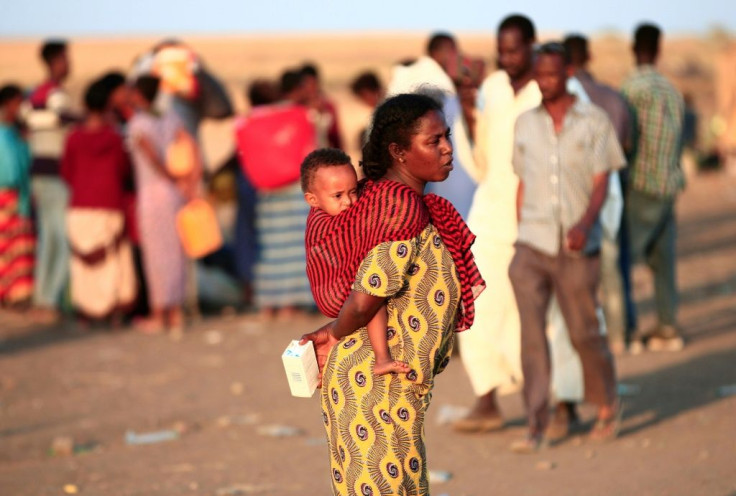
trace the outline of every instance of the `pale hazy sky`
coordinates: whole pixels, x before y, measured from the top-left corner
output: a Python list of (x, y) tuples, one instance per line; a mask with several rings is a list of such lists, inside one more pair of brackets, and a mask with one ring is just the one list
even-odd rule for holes
[(0, 18), (0, 37), (16, 37), (126, 35), (242, 34), (369, 31), (386, 30), (427, 31), (441, 29), (459, 32), (468, 31), (492, 31), (502, 17), (512, 12), (520, 12), (530, 16), (540, 31), (581, 31), (587, 33), (612, 29), (628, 33), (640, 20), (653, 20), (669, 33), (703, 33), (716, 24), (736, 32), (736, 17), (733, 0), (516, 0), (507, 2), (490, 0), (341, 0), (4, 0)]

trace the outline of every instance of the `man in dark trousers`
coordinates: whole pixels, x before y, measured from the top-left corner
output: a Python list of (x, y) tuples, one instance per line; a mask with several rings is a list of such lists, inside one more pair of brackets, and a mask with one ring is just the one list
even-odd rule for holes
[(636, 29), (633, 49), (637, 66), (633, 74), (623, 83), (622, 92), (636, 116), (635, 156), (631, 164), (626, 194), (626, 219), (629, 234), (632, 260), (643, 259), (654, 274), (655, 299), (659, 323), (657, 327), (647, 332), (638, 333), (630, 348), (633, 353), (641, 351), (645, 345), (652, 351), (678, 351), (685, 345), (678, 329), (676, 316), (678, 303), (675, 268), (676, 264), (675, 242), (676, 236), (675, 199), (684, 186), (684, 176), (680, 166), (682, 147), (682, 128), (684, 116), (684, 102), (682, 96), (667, 79), (656, 70), (655, 65), (659, 55), (661, 30), (652, 24), (643, 24)]
[(625, 159), (609, 117), (598, 107), (581, 101), (567, 91), (567, 55), (560, 43), (548, 43), (539, 48), (534, 66), (534, 76), (542, 95), (542, 104), (521, 115), (517, 120), (514, 138), (513, 165), (519, 180), (517, 199), (519, 228), (515, 254), (509, 270), (521, 320), (521, 358), (525, 382), (523, 392), (528, 415), (528, 436), (512, 445), (512, 450), (521, 453), (535, 452), (544, 442), (549, 419), (550, 360), (546, 329), (547, 310), (553, 293), (557, 299), (573, 345), (581, 358), (586, 400), (598, 406), (598, 419), (590, 436), (598, 441), (616, 437), (620, 421), (613, 361), (605, 336), (601, 335), (597, 309), (597, 291), (600, 278), (600, 246), (602, 237), (599, 214), (608, 192), (609, 174), (625, 166)]

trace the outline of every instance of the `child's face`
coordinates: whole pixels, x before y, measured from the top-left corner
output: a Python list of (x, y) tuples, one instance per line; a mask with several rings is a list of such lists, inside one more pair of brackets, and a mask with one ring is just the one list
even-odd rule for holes
[(357, 174), (351, 164), (336, 166), (326, 166), (319, 169), (315, 172), (310, 189), (304, 196), (310, 206), (321, 209), (331, 216), (337, 215), (351, 206), (357, 199)]

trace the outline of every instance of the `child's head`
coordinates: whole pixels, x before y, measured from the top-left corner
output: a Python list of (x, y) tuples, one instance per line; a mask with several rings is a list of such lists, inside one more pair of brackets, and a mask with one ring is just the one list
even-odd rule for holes
[(357, 175), (348, 155), (337, 149), (319, 149), (309, 154), (301, 164), (301, 184), (307, 203), (314, 208), (318, 208), (333, 216), (349, 208), (357, 199)]
[(136, 108), (146, 110), (151, 107), (158, 93), (160, 81), (157, 77), (149, 75), (145, 75), (139, 77), (134, 83), (131, 97), (133, 104)]
[(106, 86), (102, 81), (98, 80), (88, 86), (85, 93), (84, 98), (85, 107), (88, 113), (102, 113), (106, 110), (109, 94)]

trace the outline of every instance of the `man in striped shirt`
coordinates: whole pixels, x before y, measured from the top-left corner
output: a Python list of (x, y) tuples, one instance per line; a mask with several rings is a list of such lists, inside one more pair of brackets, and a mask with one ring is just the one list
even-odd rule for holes
[(652, 24), (644, 24), (636, 28), (634, 46), (637, 68), (622, 86), (622, 92), (629, 103), (636, 120), (634, 145), (635, 151), (626, 192), (626, 219), (630, 242), (632, 261), (643, 258), (654, 274), (655, 298), (660, 326), (652, 331), (637, 336), (629, 349), (636, 354), (646, 342), (650, 350), (676, 351), (682, 349), (683, 341), (676, 327), (677, 295), (675, 268), (675, 252), (676, 222), (674, 209), (676, 196), (684, 186), (684, 177), (680, 167), (682, 126), (684, 113), (684, 103), (681, 94), (654, 67), (659, 54), (660, 29)]
[(519, 179), (517, 200), (519, 227), (516, 251), (509, 270), (521, 321), (521, 357), (525, 383), (523, 391), (529, 423), (528, 436), (512, 445), (513, 451), (526, 453), (536, 451), (544, 441), (544, 434), (549, 422), (550, 359), (545, 331), (547, 310), (552, 294), (556, 296), (572, 342), (581, 359), (586, 400), (598, 406), (598, 420), (590, 437), (603, 441), (616, 436), (619, 422), (613, 360), (605, 336), (601, 335), (596, 296), (600, 274), (599, 252), (602, 235), (599, 214), (607, 194), (609, 173), (625, 166), (625, 159), (611, 122), (603, 110), (591, 104), (582, 102), (567, 91), (566, 52), (560, 43), (548, 43), (538, 50), (534, 68), (534, 76), (542, 95), (542, 104), (522, 114), (517, 121), (514, 137), (513, 168)]

